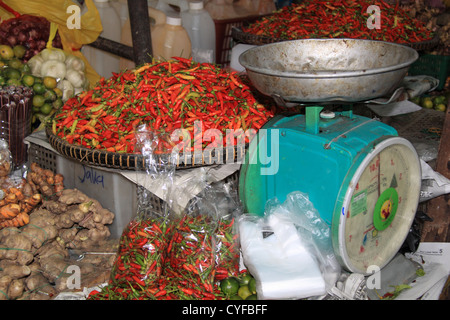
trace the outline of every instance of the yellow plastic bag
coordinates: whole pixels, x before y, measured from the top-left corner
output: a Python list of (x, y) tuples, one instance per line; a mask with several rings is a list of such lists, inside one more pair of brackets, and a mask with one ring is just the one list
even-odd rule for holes
[[(92, 0), (85, 0), (84, 2), (86, 7), (84, 11), (76, 1), (66, 0), (2, 0), (2, 2), (20, 14), (26, 14), (44, 17), (57, 25), (58, 32), (63, 46), (63, 50), (81, 58), (85, 62), (86, 68), (85, 72), (91, 87), (95, 85), (100, 78), (98, 74), (83, 55), (80, 50), (83, 45), (91, 43), (96, 40), (103, 30), (100, 16)], [(15, 15), (4, 8), (0, 6), (0, 17), (2, 21), (15, 17)]]

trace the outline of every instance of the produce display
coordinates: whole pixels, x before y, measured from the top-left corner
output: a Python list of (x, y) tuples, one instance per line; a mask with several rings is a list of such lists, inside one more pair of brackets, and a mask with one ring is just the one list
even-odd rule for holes
[(437, 46), (433, 47), (431, 53), (439, 55), (450, 55), (450, 15), (446, 12), (446, 8), (443, 4), (439, 4), (439, 1), (435, 2), (431, 2), (422, 0), (411, 1), (401, 2), (401, 8), (408, 13), (410, 17), (423, 22), (427, 28), (435, 32), (439, 39), (439, 42)]
[(62, 108), (55, 113), (52, 128), (53, 134), (71, 144), (112, 152), (139, 153), (135, 148), (135, 131), (137, 126), (145, 124), (148, 128), (162, 135), (155, 153), (170, 152), (174, 145), (169, 135), (176, 129), (186, 129), (190, 135), (190, 139), (183, 140), (186, 148), (194, 149), (194, 126), (196, 121), (202, 121), (203, 133), (209, 129), (217, 129), (223, 136), (223, 141), (212, 141), (212, 146), (226, 145), (227, 129), (258, 130), (273, 116), (273, 112), (257, 101), (249, 87), (239, 77), (236, 72), (227, 71), (213, 64), (195, 62), (190, 59), (175, 57), (170, 61), (154, 61), (132, 70), (126, 70), (107, 79), (101, 80), (94, 88), (68, 100)]
[[(50, 33), (50, 23), (46, 18), (37, 16), (24, 14), (4, 21), (0, 24), (0, 44), (12, 47), (20, 45), (24, 47), (23, 61), (26, 62), (45, 48), (49, 39)], [(61, 40), (58, 31), (52, 41), (52, 47), (57, 48), (62, 48)]]
[[(284, 7), (273, 14), (264, 17), (248, 26), (242, 28), (244, 32), (260, 36), (264, 36), (281, 40), (289, 40), (311, 38), (346, 38), (380, 40), (399, 43), (412, 43), (425, 41), (433, 38), (433, 32), (427, 28), (423, 22), (412, 18), (396, 4), (391, 5), (383, 1), (359, 1), (351, 0), (325, 1), (305, 0), (300, 3)], [(367, 23), (372, 22), (373, 11), (367, 12), (367, 8), (372, 5), (378, 6), (380, 10), (380, 28), (369, 28)]]
[(44, 49), (38, 54), (34, 56), (27, 62), (23, 60), (25, 49), (24, 45), (17, 45), (13, 47), (6, 45), (0, 45), (0, 86), (6, 87), (13, 86), (18, 87), (23, 86), (31, 88), (33, 93), (32, 104), (32, 126), (35, 128), (64, 104), (66, 100), (84, 90), (88, 85), (84, 71), (85, 68), (84, 63), (81, 59), (56, 48)]
[(89, 300), (131, 300), (138, 299), (161, 300), (181, 299), (186, 300), (220, 300), (228, 297), (221, 291), (219, 282), (227, 277), (239, 275), (239, 248), (236, 235), (233, 231), (234, 219), (214, 221), (211, 217), (202, 215), (194, 216), (185, 215), (182, 219), (147, 219), (131, 222), (123, 233), (120, 242), (117, 259), (113, 267), (109, 284), (98, 291), (91, 293)]
[[(83, 274), (82, 280), (88, 281), (92, 279), (92, 274), (98, 276), (106, 271), (109, 275), (114, 255), (96, 261), (85, 259), (78, 261), (70, 260), (69, 249), (87, 250), (104, 245), (109, 242), (110, 233), (107, 226), (113, 222), (114, 214), (101, 206), (98, 201), (89, 197), (77, 189), (65, 189), (63, 185), (63, 177), (48, 170), (45, 170), (33, 163), (27, 175), (19, 185), (7, 177), (3, 177), (2, 186), (6, 196), (2, 199), (18, 206), (16, 210), (21, 210), (17, 216), (24, 213), (28, 215), (27, 223), (19, 225), (11, 224), (3, 225), (4, 217), (12, 212), (11, 207), (7, 209), (2, 206), (2, 224), (0, 228), (0, 300), (13, 300), (17, 299), (28, 300), (45, 300), (50, 299), (60, 292), (67, 290), (70, 283), (67, 279), (73, 274), (67, 271), (68, 266), (78, 266)], [(32, 194), (31, 198), (27, 198), (27, 194)]]
[[(186, 212), (178, 215), (141, 217), (132, 220), (125, 227), (119, 239), (111, 239), (109, 227), (116, 216), (97, 200), (77, 189), (66, 189), (63, 176), (32, 162), (23, 176), (13, 179), (10, 175), (14, 166), (9, 146), (22, 144), (22, 137), (14, 137), (2, 151), (0, 142), (0, 300), (49, 300), (63, 292), (72, 290), (70, 267), (75, 266), (81, 269), (81, 289), (99, 285), (85, 299), (92, 300), (258, 300), (256, 280), (242, 263), (236, 212), (222, 217), (214, 213), (205, 214)], [(52, 134), (71, 145), (114, 153), (138, 154), (142, 152), (138, 142), (139, 128), (144, 125), (159, 137), (152, 151), (157, 154), (167, 154), (176, 149), (194, 151), (225, 147), (236, 140), (248, 143), (254, 134), (277, 113), (299, 113), (303, 106), (286, 109), (275, 105), (272, 98), (258, 94), (245, 76), (211, 63), (199, 63), (190, 58), (174, 57), (168, 60), (158, 60), (113, 74), (109, 79), (102, 78), (93, 86), (89, 84), (83, 60), (62, 49), (61, 38), (57, 31), (49, 47), (50, 23), (45, 17), (15, 14), (15, 18), (0, 23), (0, 93), (2, 112), (12, 109), (2, 93), (16, 89), (31, 96), (32, 128), (37, 129), (48, 128)], [(379, 40), (405, 44), (418, 43), (439, 37), (441, 46), (434, 53), (448, 55), (450, 23), (444, 24), (438, 33), (437, 20), (429, 21), (438, 11), (424, 8), (416, 0), (407, 7), (398, 1), (304, 0), (287, 6), (242, 28), (245, 33), (273, 38), (279, 41), (310, 38), (346, 38)], [(411, 100), (424, 108), (446, 111), (450, 101), (448, 94), (411, 98)], [(367, 27), (374, 15), (366, 9), (373, 4), (380, 9), (380, 29)], [(89, 251), (106, 251), (111, 255), (84, 257), (74, 260), (74, 251), (85, 253)], [(381, 298), (393, 300), (406, 284)], [(0, 1), (1, 8), (8, 7)]]
[(427, 109), (434, 109), (436, 110), (445, 112), (449, 101), (448, 98), (449, 95), (438, 95), (434, 96), (430, 96), (416, 97), (411, 99), (411, 101)]
[(85, 90), (90, 86), (85, 74), (85, 65), (83, 60), (58, 48), (47, 48), (31, 58), (27, 63), (33, 76), (42, 78), (51, 77), (56, 79), (57, 83), (56, 87), (62, 92), (62, 100), (66, 101), (73, 96)]

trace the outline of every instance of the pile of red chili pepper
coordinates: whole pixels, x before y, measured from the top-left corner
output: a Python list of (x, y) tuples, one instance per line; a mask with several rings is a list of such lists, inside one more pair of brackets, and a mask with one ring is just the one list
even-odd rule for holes
[[(365, 0), (361, 1), (351, 0), (325, 1), (305, 0), (298, 4), (290, 5), (243, 28), (243, 32), (283, 40), (289, 40), (315, 38), (345, 38), (379, 40), (398, 43), (414, 43), (433, 39), (433, 32), (425, 27), (424, 23), (416, 19), (411, 18), (405, 10), (398, 7), (399, 0), (395, 6), (379, 0)], [(375, 11), (367, 10), (372, 5), (379, 7), (379, 28), (369, 28), (367, 24), (372, 24), (375, 20)]]
[(125, 70), (107, 79), (102, 78), (93, 89), (83, 92), (67, 101), (63, 107), (55, 113), (52, 128), (53, 134), (69, 143), (93, 149), (105, 150), (109, 152), (141, 153), (135, 146), (135, 131), (138, 126), (144, 125), (160, 137), (155, 153), (166, 153), (173, 149), (174, 143), (170, 138), (170, 133), (177, 129), (185, 129), (189, 132), (192, 151), (194, 143), (194, 122), (201, 121), (203, 131), (210, 129), (218, 129), (223, 135), (223, 141), (213, 141), (217, 146), (226, 145), (226, 129), (259, 130), (273, 115), (273, 110), (269, 110), (257, 101), (248, 85), (244, 84), (236, 72), (223, 69), (217, 65), (206, 63), (198, 63), (190, 59), (176, 57), (166, 61), (154, 61), (132, 70)]
[(161, 219), (149, 219), (131, 222), (121, 236), (118, 254), (111, 273), (109, 284), (100, 291), (93, 291), (87, 299), (94, 300), (216, 300), (224, 299), (225, 295), (219, 289), (218, 282), (226, 277), (239, 274), (239, 249), (237, 243), (237, 236), (233, 232), (234, 219), (214, 221), (210, 217), (203, 215), (194, 216), (184, 215), (181, 219), (168, 222)]

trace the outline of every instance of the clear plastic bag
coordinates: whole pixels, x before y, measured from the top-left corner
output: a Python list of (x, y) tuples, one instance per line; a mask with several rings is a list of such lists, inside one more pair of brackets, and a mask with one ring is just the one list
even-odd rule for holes
[(256, 280), (258, 299), (298, 299), (325, 294), (327, 289), (333, 287), (340, 274), (340, 266), (335, 258), (331, 244), (330, 228), (320, 217), (307, 196), (300, 192), (291, 192), (284, 203), (279, 203), (277, 199), (269, 200), (266, 205), (264, 217), (249, 215), (243, 215), (239, 220), (239, 229), (241, 248), (245, 265)]
[(12, 165), (11, 166), (12, 160), (12, 158), (11, 153), (9, 149), (9, 145), (6, 140), (2, 139), (0, 139), (0, 177), (5, 177), (9, 175), (10, 174)]
[(136, 216), (127, 226), (121, 236), (117, 258), (113, 267), (110, 280), (111, 286), (105, 288), (110, 294), (115, 294), (117, 298), (136, 299), (140, 298), (164, 300), (175, 299), (220, 299), (222, 296), (216, 285), (219, 280), (239, 272), (239, 246), (236, 232), (235, 217), (241, 212), (236, 193), (232, 194), (235, 187), (225, 182), (209, 183), (207, 174), (201, 174), (194, 178), (196, 184), (203, 184), (203, 191), (194, 197), (189, 206), (181, 213), (171, 211), (171, 200), (174, 196), (173, 179), (176, 166), (176, 155), (169, 155), (165, 158), (155, 153), (160, 139), (158, 135), (141, 126), (137, 135), (137, 146), (146, 160), (146, 175), (141, 175), (140, 179), (149, 179), (161, 184), (159, 188), (163, 190), (165, 202), (162, 206), (154, 206), (154, 195), (142, 188), (138, 194), (138, 211)]
[[(148, 292), (150, 298), (155, 298), (155, 294), (164, 290), (157, 290), (163, 272), (167, 254), (168, 239), (172, 234), (173, 225), (169, 218), (170, 210), (169, 206), (165, 201), (162, 207), (156, 207), (153, 201), (154, 195), (144, 188), (138, 188), (138, 207), (136, 215), (125, 228), (120, 238), (118, 255), (111, 272), (110, 282), (117, 288), (133, 289), (154, 288)], [(173, 159), (170, 155), (166, 158), (160, 157), (155, 153), (160, 137), (144, 125), (137, 128), (136, 141), (136, 146), (143, 156), (146, 162), (146, 173), (143, 178), (158, 181), (165, 193), (170, 193), (175, 166)]]

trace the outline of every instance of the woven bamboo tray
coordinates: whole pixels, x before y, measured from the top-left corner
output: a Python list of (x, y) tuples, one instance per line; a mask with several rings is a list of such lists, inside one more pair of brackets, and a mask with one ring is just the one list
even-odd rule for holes
[[(46, 127), (46, 134), (50, 144), (57, 152), (64, 156), (81, 162), (85, 164), (124, 170), (131, 170), (144, 171), (148, 168), (146, 164), (146, 158), (140, 154), (132, 154), (108, 152), (103, 150), (95, 150), (76, 145), (70, 144), (66, 141), (58, 137), (52, 133), (51, 128)], [(201, 152), (193, 152), (190, 154), (180, 154), (176, 164), (176, 169), (185, 169), (220, 164), (238, 163), (243, 161), (248, 144), (228, 147), (221, 149), (215, 148)], [(167, 154), (156, 155), (158, 163), (163, 164), (168, 163), (169, 155)]]
[[(277, 42), (279, 42), (293, 40), (295, 39), (280, 39), (264, 36), (251, 34), (243, 31), (242, 28), (234, 27), (232, 29), (232, 36), (235, 41), (245, 44), (254, 45), (262, 45)], [(418, 51), (422, 51), (429, 50), (438, 45), (439, 39), (438, 35), (434, 35), (436, 36), (432, 39), (420, 42), (405, 44), (404, 45), (408, 46)]]

